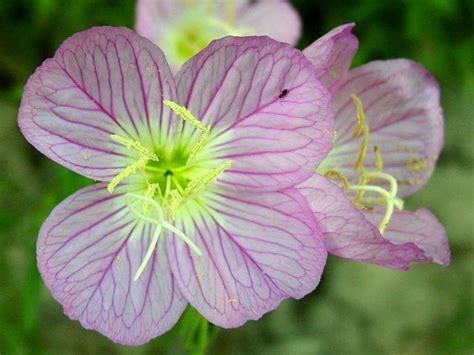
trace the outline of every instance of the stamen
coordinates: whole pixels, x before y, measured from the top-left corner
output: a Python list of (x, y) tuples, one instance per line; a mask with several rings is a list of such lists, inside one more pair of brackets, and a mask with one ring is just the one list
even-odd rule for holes
[[(353, 139), (362, 135), (361, 143), (359, 147), (357, 160), (353, 170), (359, 173), (358, 185), (351, 185), (348, 178), (342, 173), (336, 170), (329, 170), (324, 174), (328, 178), (341, 181), (345, 189), (354, 191), (355, 193), (353, 200), (354, 205), (359, 208), (373, 208), (373, 204), (384, 204), (386, 209), (385, 213), (379, 225), (380, 234), (384, 233), (393, 214), (394, 208), (403, 209), (403, 200), (397, 197), (398, 189), (398, 185), (397, 181), (392, 175), (383, 172), (383, 160), (378, 146), (374, 146), (375, 163), (377, 171), (367, 171), (364, 166), (364, 162), (367, 152), (370, 131), (368, 126), (365, 122), (365, 116), (363, 104), (359, 97), (354, 94), (351, 95), (356, 107), (357, 113), (357, 125), (352, 135)], [(390, 187), (389, 191), (382, 187), (367, 184), (374, 180), (382, 180), (387, 181)], [(382, 198), (376, 198), (372, 196), (364, 196), (369, 192), (378, 194)]]
[(125, 146), (126, 148), (135, 150), (140, 156), (139, 160), (133, 163), (122, 170), (108, 183), (107, 189), (111, 194), (118, 184), (126, 178), (139, 170), (142, 170), (146, 168), (147, 164), (150, 160), (159, 161), (158, 157), (153, 153), (143, 146), (142, 146), (140, 142), (136, 141), (116, 135), (110, 135), (111, 139)]
[(356, 107), (357, 115), (357, 125), (352, 135), (353, 139), (359, 136), (362, 132), (363, 131), (363, 127), (366, 126), (365, 121), (365, 117), (364, 108), (362, 102), (358, 96), (352, 93), (351, 97)]
[(196, 118), (195, 118), (189, 110), (182, 106), (181, 106), (174, 102), (169, 100), (163, 100), (164, 105), (169, 107), (171, 110), (175, 112), (175, 114), (182, 118), (183, 120), (189, 123), (196, 128), (204, 132), (208, 129), (207, 127), (202, 124), (203, 123)]
[(354, 169), (356, 171), (363, 171), (364, 167), (363, 162), (364, 162), (367, 151), (368, 142), (369, 138), (369, 130), (367, 126), (363, 126), (363, 135), (361, 144), (359, 147), (358, 156)]
[[(158, 193), (158, 194), (161, 198), (161, 189), (159, 183), (155, 183), (151, 184), (148, 184), (147, 190), (146, 190), (144, 195), (148, 198), (153, 199), (156, 194), (157, 191)], [(150, 207), (150, 204), (146, 201), (144, 201), (142, 206), (144, 214), (145, 213), (147, 213)]]
[(107, 190), (111, 193), (112, 193), (118, 184), (126, 178), (132, 174), (139, 170), (145, 169), (147, 164), (150, 159), (147, 157), (143, 157), (139, 159), (139, 160), (123, 169), (123, 170), (110, 181), (107, 187)]
[(210, 182), (214, 181), (227, 169), (231, 167), (232, 161), (229, 160), (219, 167), (212, 170), (212, 171), (198, 179), (190, 182), (186, 187), (183, 193), (183, 200), (190, 197), (203, 190)]
[(336, 179), (341, 181), (345, 190), (349, 190), (350, 188), (349, 180), (347, 178), (343, 173), (336, 170), (329, 170), (323, 175), (329, 179)]
[(378, 146), (375, 145), (374, 147), (374, 151), (375, 159), (377, 170), (379, 170), (381, 173), (383, 170), (383, 160), (379, 149)]
[(194, 147), (193, 148), (188, 158), (186, 163), (186, 167), (188, 167), (192, 165), (196, 159), (197, 156), (201, 151), (207, 142), (209, 135), (211, 126), (208, 126), (206, 130), (202, 133), (198, 141)]
[(153, 153), (151, 152), (146, 148), (141, 145), (140, 142), (136, 141), (116, 135), (110, 135), (111, 139), (123, 145), (128, 149), (132, 149), (139, 153), (142, 158), (147, 158), (150, 160), (158, 161), (158, 157)]

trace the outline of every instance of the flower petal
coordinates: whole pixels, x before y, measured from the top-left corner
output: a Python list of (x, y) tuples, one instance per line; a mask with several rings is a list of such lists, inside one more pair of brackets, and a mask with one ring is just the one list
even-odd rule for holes
[(347, 197), (344, 191), (335, 184), (318, 175), (314, 175), (311, 179), (298, 186), (298, 190), (306, 197), (318, 222), (323, 230), (327, 249), (330, 254), (355, 261), (372, 263), (395, 269), (408, 269), (409, 264), (413, 262), (426, 262), (432, 260), (424, 252), (422, 247), (408, 238), (401, 243), (396, 242), (390, 238), (391, 232), (386, 231), (383, 238), (377, 228), (379, 221), (369, 222), (361, 211), (357, 209)]
[(249, 6), (239, 15), (237, 23), (239, 27), (241, 27), (250, 32), (249, 34), (262, 35), (266, 35), (278, 41), (288, 43), (292, 45), (296, 45), (301, 33), (301, 21), (298, 13), (288, 1), (284, 0), (277, 0), (263, 1), (261, 0)]
[[(63, 305), (64, 311), (70, 318), (78, 320), (84, 328), (96, 330), (118, 343), (132, 345), (142, 344), (170, 329), (177, 321), (186, 306), (186, 302), (177, 287), (169, 265), (164, 239), (159, 240), (156, 252), (151, 258), (145, 270), (137, 281), (133, 281), (134, 274), (142, 261), (154, 232), (154, 228), (133, 220), (127, 206), (124, 193), (108, 194), (105, 184), (101, 183), (81, 190), (68, 198), (56, 207), (41, 228), (37, 248), (39, 270), (47, 286), (51, 291), (55, 299)], [(122, 186), (118, 186), (117, 191), (123, 190)]]
[(211, 15), (217, 15), (223, 22), (230, 22), (229, 15), (241, 17), (241, 13), (248, 7), (249, 0), (234, 0), (231, 2), (223, 2), (219, 1), (215, 2), (203, 1), (192, 2), (169, 0), (137, 0), (136, 5), (135, 28), (138, 34), (149, 39), (158, 45), (162, 45), (165, 31), (169, 31), (170, 23), (177, 22), (180, 16), (187, 11), (194, 8), (197, 14), (199, 10), (204, 10)]
[(443, 144), (443, 118), (439, 100), (439, 88), (432, 76), (420, 65), (412, 61), (400, 59), (401, 60), (375, 61), (352, 70), (342, 84), (334, 99), (334, 105), (336, 113), (336, 139), (334, 147), (327, 158), (320, 166), (319, 170), (338, 169), (352, 179), (361, 138), (353, 139), (352, 134), (357, 122), (355, 105), (352, 101), (351, 94), (356, 94), (364, 104), (366, 119), (370, 132), (367, 157), (364, 162), (366, 168), (375, 169), (375, 157), (373, 147), (378, 147), (384, 162), (384, 170), (395, 177), (399, 184), (399, 195), (403, 197), (413, 193), (423, 185), (431, 174)]
[(168, 22), (176, 18), (180, 13), (180, 2), (173, 0), (137, 0), (136, 5), (135, 29), (138, 34), (149, 39), (156, 44), (159, 45), (163, 38), (163, 30), (166, 30)]
[(253, 194), (221, 193), (215, 192), (206, 198), (206, 210), (189, 209), (189, 218), (177, 221), (178, 228), (183, 229), (194, 241), (202, 251), (201, 257), (194, 253), (181, 241), (174, 239), (169, 245), (169, 255), (174, 274), (183, 293), (190, 303), (211, 322), (223, 327), (237, 327), (251, 319), (257, 319), (267, 312), (273, 309), (284, 299), (289, 297), (300, 298), (313, 290), (319, 282), (326, 259), (326, 252), (322, 235), (310, 213), (306, 200), (293, 189), (285, 192)]
[(356, 36), (352, 34), (352, 30), (355, 25), (354, 23), (350, 23), (335, 28), (314, 42), (302, 52), (314, 66), (318, 78), (329, 88), (331, 92), (335, 92), (338, 83), (348, 72), (353, 58), (358, 48), (358, 40)]
[[(422, 208), (414, 212), (402, 210), (403, 211), (395, 211), (383, 237), (397, 245), (401, 245), (411, 242), (417, 245), (433, 262), (447, 266), (450, 262), (450, 251), (445, 229), (443, 226), (429, 210)], [(378, 223), (383, 217), (383, 211), (376, 210), (374, 211), (365, 213), (366, 217), (373, 223)], [(411, 262), (418, 262), (416, 260)]]
[[(215, 41), (184, 65), (177, 75), (179, 101), (207, 125), (211, 125), (210, 147), (205, 147), (213, 159), (233, 160), (233, 165), (220, 179), (227, 184), (245, 189), (276, 190), (292, 186), (308, 178), (320, 160), (325, 157), (332, 143), (333, 116), (329, 109), (329, 94), (315, 77), (313, 68), (300, 51), (266, 37), (227, 37)], [(192, 131), (192, 127), (186, 126), (185, 135)]]
[(45, 61), (29, 79), (23, 95), (19, 116), (19, 125), (27, 140), (41, 152), (57, 162), (81, 174), (94, 179), (104, 181), (117, 174), (119, 170), (130, 163), (129, 157), (133, 153), (111, 139), (112, 133), (135, 140), (139, 137), (142, 144), (151, 149), (160, 137), (159, 133), (168, 131), (170, 116), (169, 110), (163, 110), (162, 98), (172, 99), (176, 96), (173, 77), (161, 51), (149, 41), (124, 28), (98, 27), (74, 35), (65, 41), (57, 51), (54, 57)]

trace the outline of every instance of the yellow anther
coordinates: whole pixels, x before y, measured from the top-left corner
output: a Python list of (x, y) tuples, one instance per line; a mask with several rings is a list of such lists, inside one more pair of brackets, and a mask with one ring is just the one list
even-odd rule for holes
[[(145, 191), (144, 196), (148, 198), (153, 199), (158, 191), (158, 196), (161, 196), (161, 191), (159, 183), (154, 183), (152, 184), (148, 184), (147, 190)], [(149, 211), (150, 205), (148, 201), (144, 201), (142, 206), (144, 214), (145, 214)]]
[(192, 115), (192, 114), (189, 110), (182, 106), (172, 101), (168, 100), (163, 100), (164, 105), (169, 107), (173, 112), (180, 117), (185, 121), (189, 123), (196, 128), (204, 132), (208, 130), (208, 127), (204, 126), (204, 124)]
[(199, 153), (200, 153), (207, 142), (209, 137), (210, 130), (210, 126), (208, 126), (206, 130), (202, 132), (200, 137), (197, 143), (193, 147), (189, 156), (186, 163), (186, 167), (190, 167), (195, 161)]
[(166, 201), (166, 211), (172, 221), (176, 218), (176, 213), (183, 200), (182, 196), (181, 195), (178, 190), (174, 189), (170, 191), (169, 196), (165, 201)]
[(336, 170), (329, 170), (323, 175), (329, 179), (336, 180), (340, 180), (342, 183), (345, 190), (349, 190), (350, 188), (350, 184), (347, 178), (343, 173)]
[(354, 169), (357, 171), (363, 171), (364, 167), (363, 163), (366, 155), (367, 151), (369, 136), (369, 128), (365, 125), (363, 128), (363, 135), (361, 144), (359, 147), (358, 156)]
[(379, 149), (378, 146), (374, 146), (374, 151), (376, 166), (378, 171), (382, 172), (383, 170), (383, 160)]
[(422, 157), (415, 158), (411, 158), (407, 160), (405, 164), (407, 169), (408, 170), (412, 172), (421, 172), (427, 170), (429, 166), (428, 162)]
[(135, 150), (143, 158), (148, 158), (149, 160), (153, 160), (158, 161), (158, 157), (156, 155), (140, 144), (140, 142), (136, 141), (116, 135), (110, 135), (111, 139), (125, 146), (126, 148)]
[(126, 178), (137, 171), (145, 169), (147, 164), (150, 159), (146, 157), (143, 157), (139, 159), (139, 160), (123, 169), (123, 170), (110, 181), (107, 187), (107, 190), (111, 193), (112, 193), (118, 184)]
[(353, 138), (357, 137), (363, 132), (363, 128), (366, 126), (365, 121), (365, 117), (363, 104), (359, 97), (357, 95), (353, 94), (352, 93), (351, 97), (356, 107), (357, 115), (357, 125), (352, 135)]
[(227, 169), (231, 167), (233, 161), (227, 161), (219, 167), (212, 170), (212, 171), (198, 179), (190, 182), (186, 187), (183, 193), (183, 200), (190, 197), (203, 190), (210, 182), (214, 181)]

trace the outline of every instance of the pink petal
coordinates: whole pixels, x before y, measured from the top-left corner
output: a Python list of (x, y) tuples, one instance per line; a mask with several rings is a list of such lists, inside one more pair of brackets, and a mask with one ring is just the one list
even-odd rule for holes
[(303, 50), (303, 54), (312, 62), (316, 71), (317, 75), (326, 87), (330, 88), (331, 93), (335, 91), (339, 82), (348, 72), (353, 58), (358, 48), (358, 41), (356, 36), (352, 34), (354, 23), (339, 26), (335, 28)]
[(159, 45), (163, 38), (163, 32), (167, 29), (169, 22), (173, 21), (183, 10), (180, 11), (180, 2), (173, 0), (137, 0), (136, 5), (135, 28), (138, 34), (149, 39), (156, 44)]
[(372, 263), (395, 269), (408, 269), (410, 262), (422, 262), (431, 261), (419, 247), (408, 240), (403, 243), (395, 243), (388, 237), (380, 235), (377, 227), (378, 223), (372, 223), (367, 220), (362, 212), (356, 208), (346, 196), (346, 193), (335, 184), (318, 175), (314, 175), (311, 179), (298, 186), (298, 190), (304, 195), (309, 202), (312, 210), (324, 233), (327, 249), (330, 254), (355, 261)]
[[(205, 9), (212, 15), (217, 15), (223, 21), (227, 21), (229, 7), (225, 2), (219, 1), (215, 2), (203, 1), (192, 2), (172, 0), (137, 0), (136, 5), (135, 28), (138, 34), (151, 40), (159, 46), (162, 44), (164, 34), (169, 28), (172, 23), (178, 20), (180, 16), (184, 13), (191, 7)], [(239, 19), (248, 6), (249, 0), (233, 0), (232, 5)]]
[(284, 0), (277, 0), (263, 1), (261, 0), (244, 9), (238, 18), (238, 26), (248, 30), (250, 34), (261, 35), (266, 35), (278, 41), (288, 43), (292, 45), (296, 45), (301, 33), (301, 21), (298, 13), (288, 1)]
[[(450, 262), (450, 251), (445, 229), (443, 226), (429, 210), (422, 208), (414, 212), (408, 211), (395, 211), (384, 235), (386, 239), (397, 245), (401, 245), (410, 242), (416, 244), (433, 262), (447, 266)], [(383, 211), (378, 210), (364, 213), (368, 219), (374, 223), (379, 223), (383, 216)]]
[(353, 168), (357, 159), (357, 154), (360, 144), (360, 138), (354, 140), (351, 136), (357, 122), (355, 106), (350, 95), (355, 94), (363, 101), (367, 121), (370, 131), (368, 154), (364, 163), (366, 168), (375, 169), (373, 147), (378, 146), (384, 162), (384, 169), (398, 180), (400, 196), (407, 196), (418, 190), (427, 180), (431, 174), (443, 144), (443, 116), (439, 101), (439, 88), (433, 77), (420, 65), (412, 61), (400, 59), (401, 60), (375, 61), (350, 71), (334, 98), (334, 107), (336, 111), (336, 139), (334, 148), (320, 168), (328, 169), (333, 168), (340, 170), (349, 177), (353, 176)]
[(326, 259), (326, 252), (322, 235), (311, 215), (309, 208), (304, 198), (293, 189), (286, 192), (253, 194), (223, 193), (216, 192), (207, 196), (205, 202), (209, 212), (193, 215), (193, 222), (179, 220), (176, 224), (188, 234), (202, 251), (201, 257), (190, 251), (185, 244), (176, 239), (169, 242), (169, 255), (174, 274), (183, 293), (190, 303), (211, 322), (226, 328), (239, 326), (251, 319), (257, 319), (274, 308), (284, 299), (289, 297), (300, 298), (315, 289), (320, 279)]
[(107, 180), (130, 162), (127, 158), (130, 152), (109, 137), (114, 134), (133, 139), (140, 137), (140, 142), (150, 149), (159, 138), (157, 130), (167, 132), (171, 113), (162, 110), (162, 98), (173, 99), (175, 96), (174, 80), (162, 52), (149, 41), (124, 28), (98, 27), (74, 35), (65, 41), (57, 51), (54, 57), (45, 61), (30, 78), (25, 88), (19, 114), (19, 125), (27, 140), (44, 154), (59, 163), (83, 175), (98, 180)]
[[(268, 191), (286, 188), (305, 180), (314, 172), (314, 168), (326, 155), (331, 146), (332, 138), (333, 117), (329, 109), (329, 96), (327, 90), (316, 80), (312, 66), (298, 50), (264, 37), (228, 37), (215, 41), (184, 65), (177, 75), (179, 101), (206, 124), (212, 126), (209, 150), (214, 159), (233, 160), (233, 165), (221, 178), (222, 182), (236, 187), (251, 188)], [(188, 125), (184, 131), (191, 132), (192, 128)], [(284, 89), (287, 95), (281, 94)]]
[[(63, 305), (65, 313), (72, 319), (79, 320), (84, 328), (97, 330), (115, 342), (130, 345), (142, 344), (170, 329), (177, 321), (186, 305), (171, 273), (167, 255), (163, 240), (159, 241), (155, 255), (150, 260), (142, 275), (137, 281), (133, 281), (133, 276), (142, 261), (154, 232), (154, 228), (133, 220), (128, 209), (126, 199), (122, 193), (108, 194), (105, 184), (101, 183), (81, 190), (68, 198), (56, 207), (41, 228), (37, 248), (39, 270), (47, 286), (51, 291), (55, 299)], [(116, 191), (123, 190), (121, 185)]]

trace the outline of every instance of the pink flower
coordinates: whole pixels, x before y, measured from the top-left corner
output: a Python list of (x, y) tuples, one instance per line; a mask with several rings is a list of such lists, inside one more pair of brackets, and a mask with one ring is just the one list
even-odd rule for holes
[(174, 77), (160, 49), (147, 40), (124, 28), (100, 27), (75, 34), (61, 45), (54, 57), (45, 61), (30, 78), (25, 88), (19, 114), (19, 125), (26, 139), (46, 156), (74, 171), (99, 182), (72, 195), (56, 207), (41, 227), (37, 247), (39, 269), (45, 282), (68, 316), (79, 321), (86, 329), (95, 329), (116, 342), (133, 345), (142, 344), (173, 327), (189, 303), (211, 322), (223, 327), (237, 327), (251, 319), (258, 319), (288, 297), (301, 298), (317, 286), (326, 260), (323, 236), (306, 200), (294, 187), (309, 178), (330, 149), (333, 118), (329, 109), (329, 94), (317, 79), (312, 66), (300, 51), (265, 37), (229, 37), (215, 41), (185, 64)]
[(403, 210), (403, 198), (414, 193), (427, 181), (433, 170), (443, 144), (443, 116), (439, 101), (439, 89), (435, 80), (421, 65), (406, 59), (375, 61), (351, 70), (349, 66), (358, 46), (358, 41), (351, 32), (353, 23), (336, 28), (305, 49), (304, 53), (313, 64), (317, 75), (333, 95), (332, 105), (336, 115), (336, 128), (333, 149), (317, 169), (318, 173), (329, 178), (330, 182), (317, 174), (300, 186), (302, 192), (309, 200), (314, 213), (325, 233), (327, 249), (330, 254), (358, 261), (374, 263), (397, 269), (407, 269), (411, 262), (433, 262), (448, 266), (450, 259), (450, 251), (444, 228), (428, 210), (422, 208), (414, 212)]
[(300, 35), (301, 27), (299, 15), (287, 0), (258, 0), (254, 2), (247, 0), (203, 1), (152, 0), (137, 0), (136, 31), (141, 35), (149, 39), (162, 48), (173, 70), (176, 71), (183, 63), (205, 47), (214, 39), (232, 35), (236, 36), (261, 35), (266, 35), (278, 41), (295, 45)]

